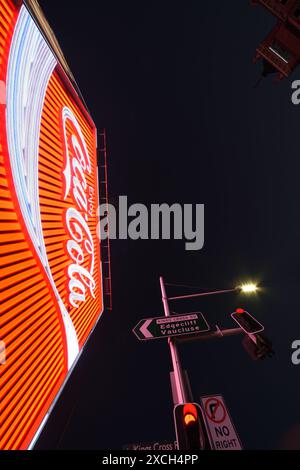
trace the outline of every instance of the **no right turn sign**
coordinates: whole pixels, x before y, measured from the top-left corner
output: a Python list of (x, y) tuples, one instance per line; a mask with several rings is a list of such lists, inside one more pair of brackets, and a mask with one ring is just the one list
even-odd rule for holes
[(242, 446), (227, 409), (223, 398), (221, 395), (201, 397), (201, 401), (207, 426), (207, 430), (210, 438), (212, 448), (215, 450), (242, 450)]

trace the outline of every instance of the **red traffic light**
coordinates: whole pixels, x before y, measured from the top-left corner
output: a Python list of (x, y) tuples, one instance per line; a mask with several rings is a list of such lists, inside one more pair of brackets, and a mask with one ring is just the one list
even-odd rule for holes
[(192, 404), (185, 404), (183, 408), (183, 412), (184, 424), (187, 426), (191, 424), (192, 423), (196, 423), (198, 419), (198, 414), (196, 406)]
[(246, 311), (245, 310), (241, 308), (237, 308), (236, 311), (236, 313), (241, 314), (242, 314)]
[(175, 406), (174, 411), (174, 420), (176, 433), (176, 437), (178, 444), (178, 450), (193, 450), (210, 449), (209, 440), (205, 426), (200, 405), (196, 403), (183, 403)]
[(264, 330), (264, 326), (255, 319), (250, 313), (245, 310), (241, 308), (237, 308), (236, 311), (231, 314), (232, 319), (245, 331), (245, 333), (254, 335), (255, 334), (262, 332)]

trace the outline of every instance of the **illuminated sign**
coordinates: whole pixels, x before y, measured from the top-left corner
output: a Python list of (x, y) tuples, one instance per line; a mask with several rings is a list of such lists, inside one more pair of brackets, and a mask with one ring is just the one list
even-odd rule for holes
[(12, 0), (0, 0), (0, 260), (1, 278), (0, 337), (1, 349), (0, 374), (0, 449), (30, 449), (44, 424), (60, 391), (103, 310), (102, 279), (99, 241), (97, 235), (98, 182), (95, 126), (83, 104), (25, 5), (17, 7)]

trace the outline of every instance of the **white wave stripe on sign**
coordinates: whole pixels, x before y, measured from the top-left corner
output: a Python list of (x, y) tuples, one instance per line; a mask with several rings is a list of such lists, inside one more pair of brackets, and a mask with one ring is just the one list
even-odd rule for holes
[(48, 45), (25, 7), (22, 5), (14, 33), (9, 56), (6, 89), (7, 112), (6, 110), (8, 148), (14, 183), (20, 207), (30, 236), (36, 251), (46, 271), (59, 305), (66, 334), (68, 357), (68, 368), (71, 368), (79, 352), (79, 347), (76, 332), (70, 316), (59, 295), (50, 270), (43, 235), (39, 203), (38, 170), (39, 140), (41, 119), (45, 96), (48, 84), (57, 62)]

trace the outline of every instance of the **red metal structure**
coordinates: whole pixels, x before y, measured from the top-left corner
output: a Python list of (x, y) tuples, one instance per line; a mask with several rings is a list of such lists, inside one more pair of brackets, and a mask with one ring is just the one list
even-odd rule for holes
[(265, 76), (273, 72), (278, 72), (277, 76), (279, 80), (289, 76), (300, 62), (300, 0), (252, 0), (252, 4), (256, 5), (259, 4), (263, 6), (279, 20), (276, 25), (261, 44), (257, 47), (254, 62), (262, 59), (264, 63), (264, 68), (263, 75)]
[[(101, 242), (101, 254), (103, 274), (103, 279), (104, 299), (107, 310), (112, 310), (112, 284), (111, 267), (111, 263), (110, 240), (108, 235), (107, 239)], [(100, 203), (106, 205), (107, 209), (106, 211), (108, 215), (109, 207), (108, 180), (107, 157), (107, 142), (106, 131), (104, 128), (100, 135), (100, 143), (99, 147), (100, 159)]]

